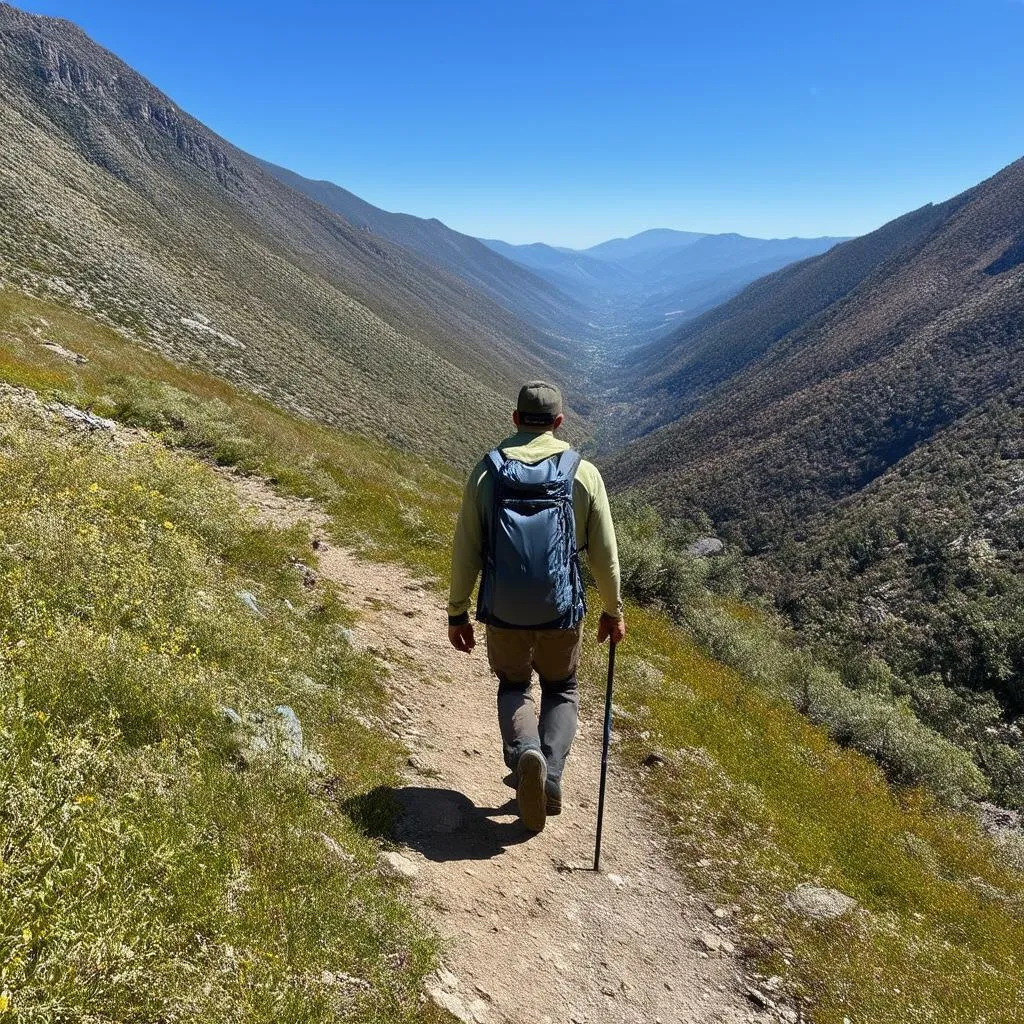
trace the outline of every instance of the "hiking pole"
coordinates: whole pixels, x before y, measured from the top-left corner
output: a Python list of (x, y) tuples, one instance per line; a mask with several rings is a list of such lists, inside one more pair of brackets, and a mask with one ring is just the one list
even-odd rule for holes
[(599, 872), (604, 807), (608, 761), (612, 720), (612, 704), (616, 642), (610, 638), (606, 700), (599, 796), (594, 863), (594, 871)]

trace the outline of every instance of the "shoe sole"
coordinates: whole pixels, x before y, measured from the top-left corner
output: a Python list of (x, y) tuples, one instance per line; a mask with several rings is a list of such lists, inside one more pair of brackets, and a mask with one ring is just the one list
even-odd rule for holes
[(519, 782), (517, 788), (517, 802), (520, 818), (524, 826), (531, 831), (540, 832), (545, 826), (547, 813), (545, 788), (546, 776), (546, 762), (538, 751), (528, 750), (520, 757), (518, 765)]

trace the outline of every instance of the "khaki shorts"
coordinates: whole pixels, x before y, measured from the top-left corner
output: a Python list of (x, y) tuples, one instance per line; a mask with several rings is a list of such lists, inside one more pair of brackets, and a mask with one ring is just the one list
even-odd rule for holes
[(561, 682), (576, 674), (580, 654), (583, 624), (570, 629), (533, 630), (504, 628), (486, 625), (486, 645), (490, 668), (498, 677), (517, 683), (528, 683), (534, 669), (543, 682)]

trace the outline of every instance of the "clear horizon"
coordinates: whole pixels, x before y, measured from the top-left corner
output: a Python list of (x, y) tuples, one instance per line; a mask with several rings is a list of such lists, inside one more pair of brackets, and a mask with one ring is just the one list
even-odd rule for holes
[(768, 10), (747, 0), (709, 10), (702, 5), (647, 1), (626, 12), (621, 4), (465, 3), (358, 2), (224, 3), (131, 4), (124, 0), (34, 0), (25, 9), (71, 20), (170, 95), (179, 105), (240, 148), (311, 178), (329, 180), (384, 209), (436, 218), (463, 233), (520, 244), (534, 242), (577, 248), (655, 228), (770, 237), (859, 235), (925, 203), (941, 201), (977, 183), (1024, 154), (1023, 1), (1019, 0), (948, 0), (826, 8), (809, 0), (789, 0)]

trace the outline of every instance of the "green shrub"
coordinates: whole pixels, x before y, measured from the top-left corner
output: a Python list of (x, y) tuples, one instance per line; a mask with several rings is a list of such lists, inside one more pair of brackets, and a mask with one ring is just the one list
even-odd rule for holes
[(208, 454), (217, 464), (234, 466), (249, 472), (257, 468), (258, 444), (254, 438), (246, 436), (228, 404), (216, 398), (201, 399), (168, 384), (131, 378), (117, 377), (110, 381), (104, 403), (112, 416), (126, 425), (144, 428), (159, 434), (166, 443)]
[(895, 696), (898, 680), (883, 662), (855, 655), (848, 659), (846, 678), (820, 664), (788, 636), (783, 627), (768, 614), (744, 615), (715, 596), (734, 587), (737, 579), (727, 558), (694, 558), (685, 553), (684, 545), (696, 535), (696, 527), (665, 524), (656, 510), (634, 499), (615, 503), (624, 591), (640, 603), (662, 608), (688, 628), (714, 658), (733, 667), (771, 691), (786, 697), (813, 721), (824, 726), (836, 741), (872, 756), (894, 782), (904, 785), (923, 785), (952, 806), (960, 806), (987, 793), (986, 778), (968, 754), (921, 722), (908, 702)]

